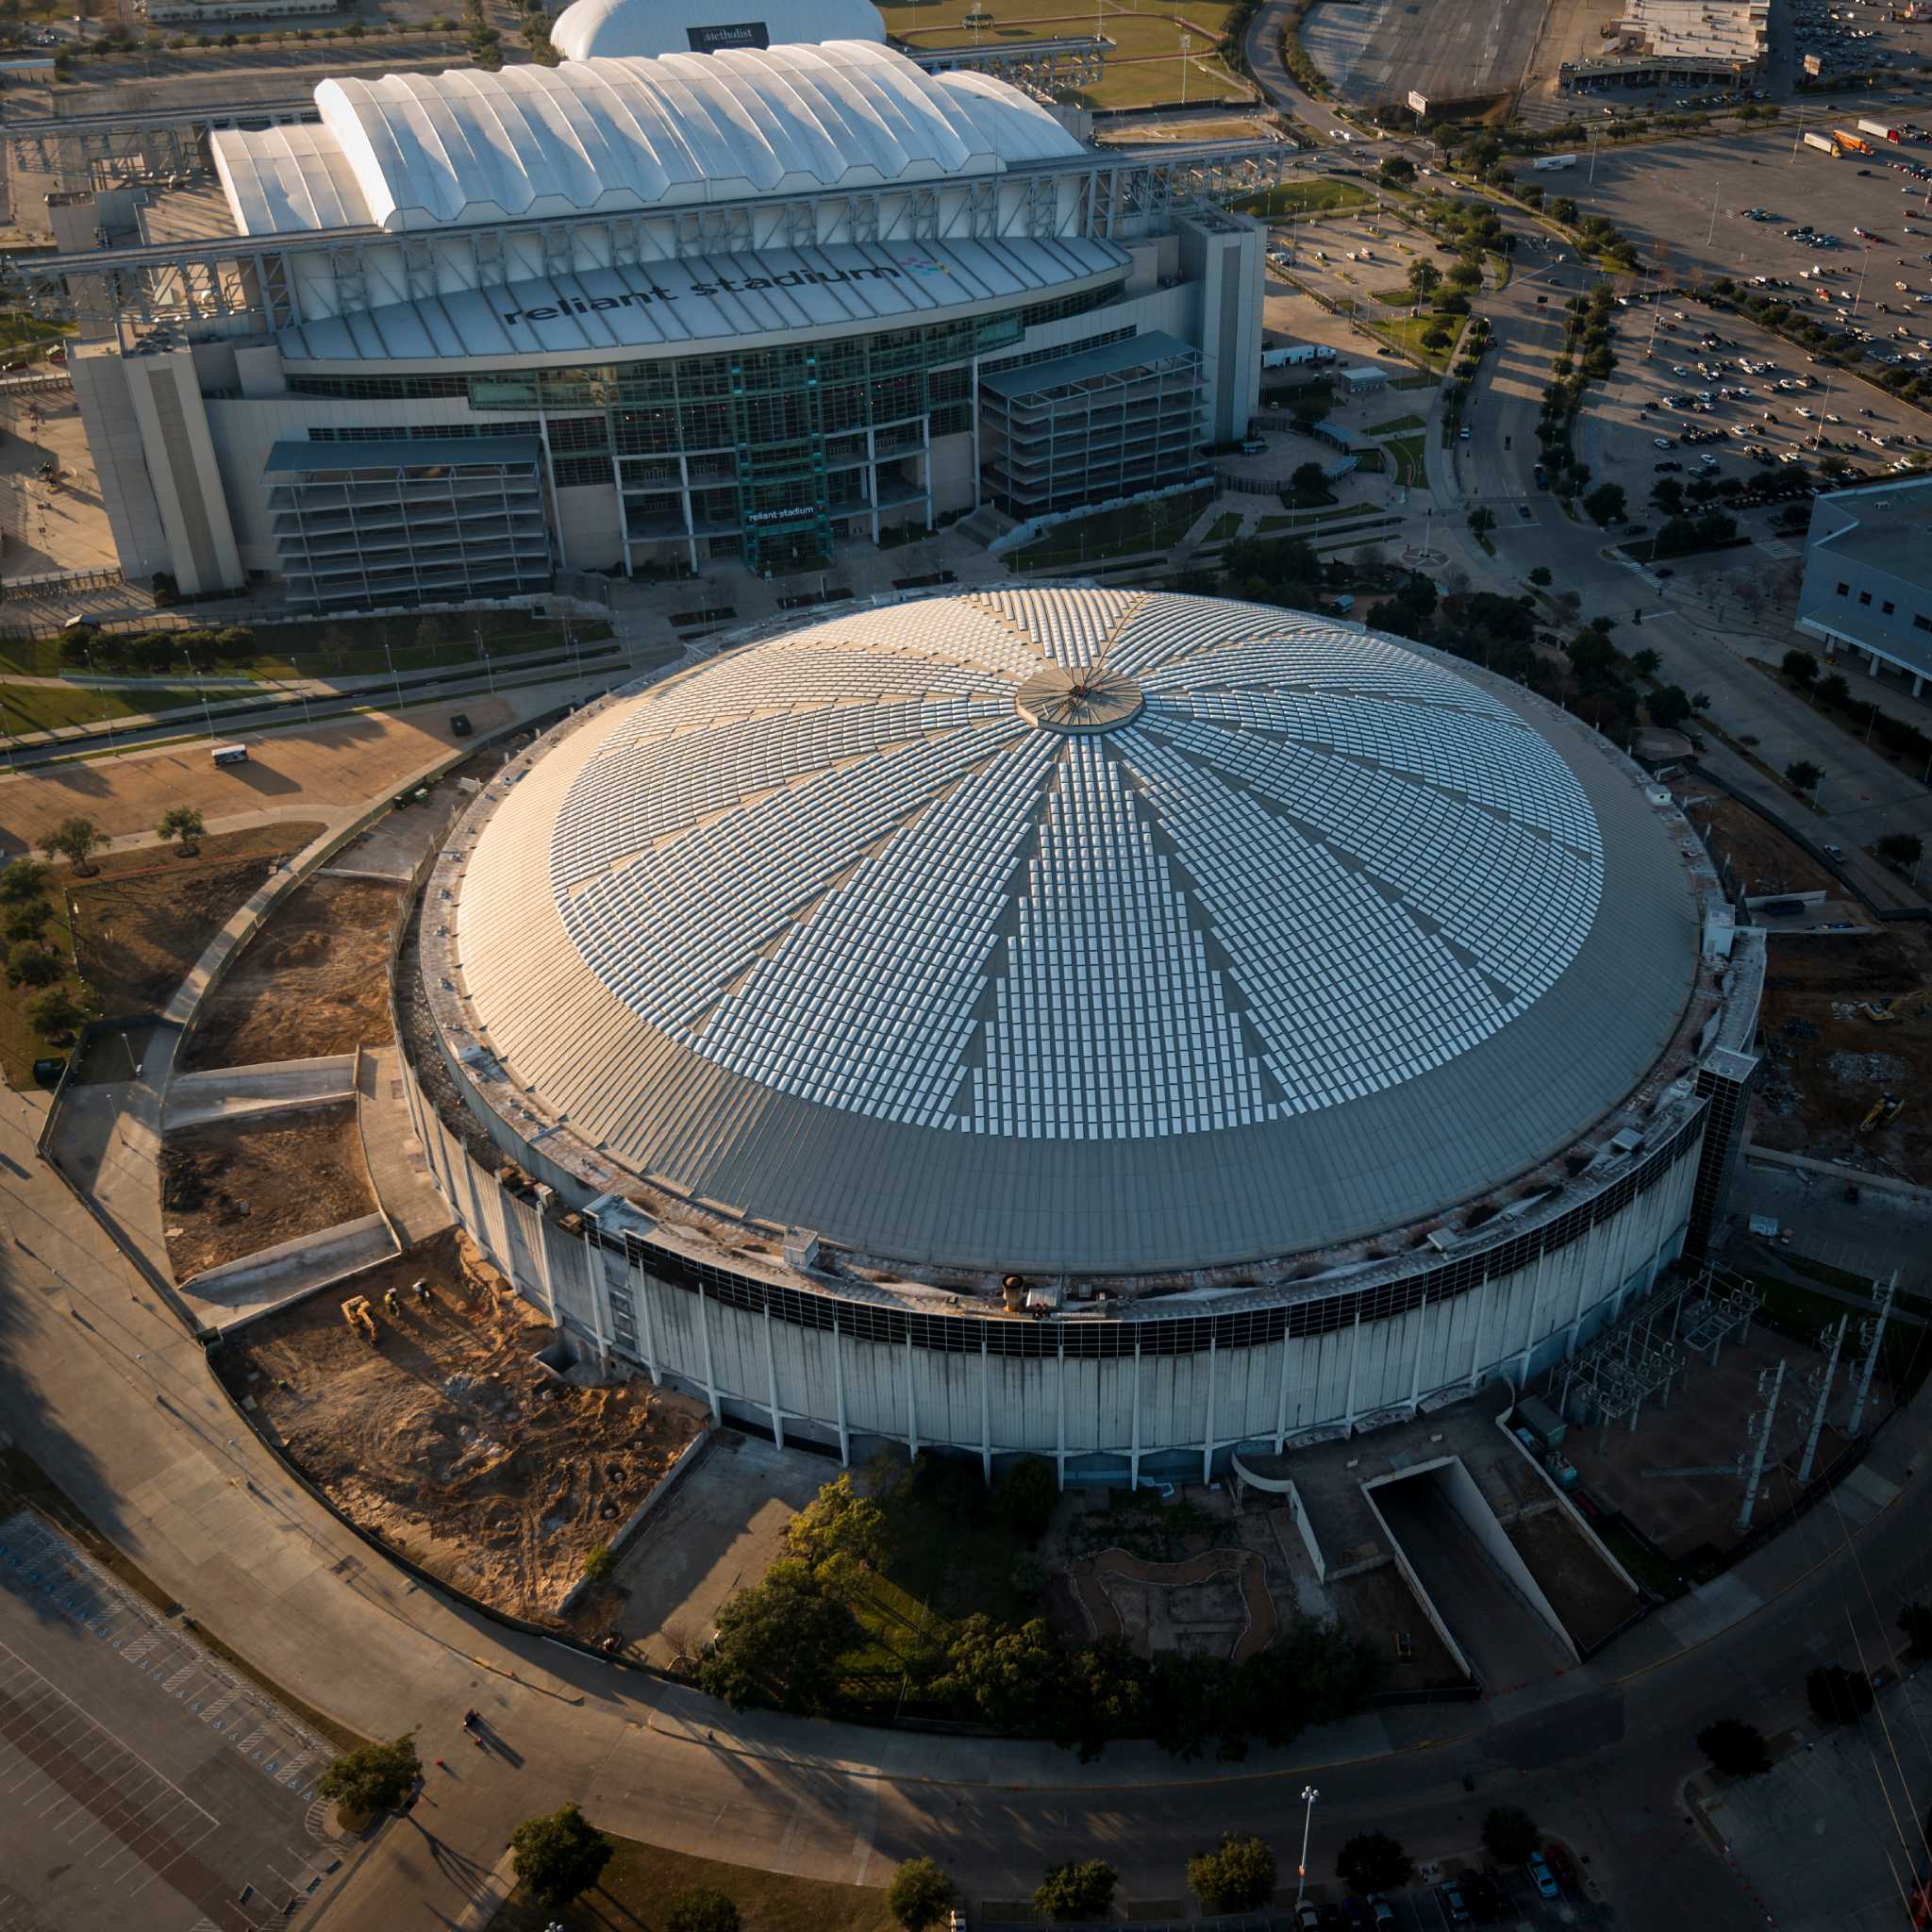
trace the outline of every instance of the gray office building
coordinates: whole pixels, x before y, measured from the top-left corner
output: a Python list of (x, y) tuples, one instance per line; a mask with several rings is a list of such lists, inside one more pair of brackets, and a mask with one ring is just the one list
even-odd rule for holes
[(1883, 664), (1907, 675), (1914, 697), (1920, 695), (1932, 673), (1932, 477), (1890, 481), (1820, 496), (1813, 503), (1795, 627), (1825, 644), (1827, 657), (1852, 651), (1874, 677)]

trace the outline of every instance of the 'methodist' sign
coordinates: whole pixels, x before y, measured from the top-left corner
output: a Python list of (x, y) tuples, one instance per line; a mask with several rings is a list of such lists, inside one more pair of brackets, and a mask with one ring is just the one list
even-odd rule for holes
[(691, 51), (708, 54), (739, 48), (766, 49), (770, 44), (767, 26), (762, 21), (688, 27), (687, 34)]

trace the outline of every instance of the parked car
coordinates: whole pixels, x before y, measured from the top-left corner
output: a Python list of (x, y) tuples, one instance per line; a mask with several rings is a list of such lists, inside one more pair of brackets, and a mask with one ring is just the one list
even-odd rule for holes
[(1541, 1897), (1546, 1900), (1560, 1899), (1561, 1891), (1549, 1866), (1541, 1853), (1532, 1853), (1525, 1866), (1526, 1873)]
[(1465, 1901), (1464, 1895), (1457, 1882), (1452, 1879), (1441, 1883), (1437, 1890), (1438, 1901), (1444, 1917), (1451, 1925), (1473, 1924), (1473, 1915)]
[(1369, 1893), (1366, 1901), (1371, 1916), (1371, 1923), (1374, 1927), (1394, 1926), (1399, 1924), (1392, 1907), (1385, 1893), (1380, 1892)]

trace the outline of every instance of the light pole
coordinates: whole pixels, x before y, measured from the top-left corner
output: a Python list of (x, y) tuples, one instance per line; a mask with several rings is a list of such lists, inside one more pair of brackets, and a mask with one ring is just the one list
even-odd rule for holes
[(1298, 1869), (1296, 1902), (1297, 1908), (1302, 1904), (1307, 1875), (1307, 1862), (1313, 1805), (1320, 1795), (1315, 1786), (1304, 1786), (1301, 1794), (1305, 1807), (1304, 1837)]

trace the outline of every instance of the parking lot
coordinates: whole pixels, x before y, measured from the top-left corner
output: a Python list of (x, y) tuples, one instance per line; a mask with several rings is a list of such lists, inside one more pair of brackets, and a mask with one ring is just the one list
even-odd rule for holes
[(0, 1525), (0, 1932), (93, 1932), (119, 1924), (164, 1932), (255, 1932), (319, 1901), (342, 1865), (347, 1850), (329, 1835), (314, 1786), (333, 1749), (213, 1657), (190, 1635), (99, 1570), (72, 1543), (23, 1510)]
[[(1406, 1932), (1446, 1932), (1466, 1924), (1491, 1924), (1543, 1932), (1563, 1928), (1607, 1926), (1616, 1917), (1608, 1904), (1592, 1897), (1560, 1848), (1554, 1848), (1552, 1875), (1559, 1895), (1553, 1900), (1542, 1897), (1524, 1870), (1488, 1870), (1488, 1880), (1495, 1893), (1487, 1896), (1481, 1879), (1472, 1883), (1466, 1874), (1453, 1877), (1469, 1918), (1456, 1919), (1440, 1882), (1453, 1875), (1425, 1869), (1419, 1883), (1388, 1895), (1395, 1924)], [(1373, 1925), (1368, 1909), (1359, 1900), (1322, 1901), (1317, 1887), (1313, 1892), (1324, 1929)]]

